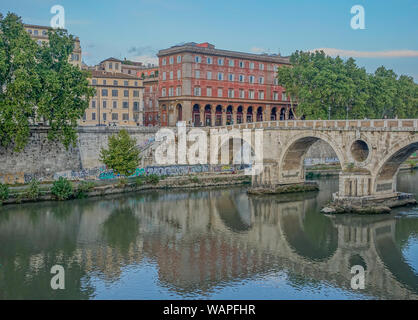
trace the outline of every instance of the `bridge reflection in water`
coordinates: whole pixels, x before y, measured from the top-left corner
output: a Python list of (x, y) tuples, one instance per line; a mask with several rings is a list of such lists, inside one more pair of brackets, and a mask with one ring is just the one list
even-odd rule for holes
[[(98, 290), (107, 290), (99, 283), (106, 283), (106, 288), (127, 286), (123, 273), (136, 272), (146, 274), (148, 269), (157, 272), (154, 285), (179, 297), (210, 297), (216, 290), (256, 278), (267, 278), (276, 273), (286, 274), (286, 280), (303, 292), (304, 287), (317, 283), (323, 283), (350, 293), (351, 266), (361, 264), (366, 270), (366, 288), (360, 292), (367, 297), (398, 299), (418, 299), (418, 273), (406, 260), (402, 252), (410, 239), (416, 237), (418, 232), (418, 216), (399, 218), (396, 214), (381, 216), (323, 216), (318, 209), (328, 200), (338, 181), (326, 180), (321, 182), (321, 192), (299, 195), (248, 197), (243, 188), (208, 190), (189, 192), (149, 193), (95, 200), (91, 199), (60, 203), (48, 203), (3, 207), (0, 211), (0, 298), (81, 299), (95, 298)], [(62, 264), (66, 271), (66, 290), (51, 290), (49, 286), (51, 277), (50, 268), (56, 264)], [(147, 289), (137, 282), (137, 288), (142, 288), (144, 292), (135, 291), (130, 298), (161, 298), (157, 296), (147, 296)], [(252, 298), (258, 298), (255, 292)]]

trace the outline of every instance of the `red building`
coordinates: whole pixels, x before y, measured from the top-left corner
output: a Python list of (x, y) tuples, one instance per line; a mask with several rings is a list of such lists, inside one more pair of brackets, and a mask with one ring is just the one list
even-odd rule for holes
[(158, 97), (158, 78), (147, 78), (143, 80), (144, 92), (144, 126), (159, 126)]
[(188, 125), (199, 126), (208, 126), (294, 118), (290, 106), (290, 102), (282, 87), (278, 86), (275, 78), (277, 67), (290, 64), (289, 58), (278, 55), (254, 54), (215, 49), (214, 45), (207, 43), (198, 44), (194, 43), (188, 43), (159, 51), (159, 98), (160, 120), (162, 126), (174, 126), (177, 121), (186, 121)]

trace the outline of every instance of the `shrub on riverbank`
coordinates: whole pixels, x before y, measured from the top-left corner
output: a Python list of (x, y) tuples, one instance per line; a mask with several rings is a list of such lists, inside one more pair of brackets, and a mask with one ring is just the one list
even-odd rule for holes
[(39, 181), (35, 179), (32, 179), (29, 184), (29, 188), (27, 190), (26, 195), (28, 199), (35, 200), (39, 198), (40, 192)]
[(76, 190), (74, 194), (75, 198), (80, 199), (86, 198), (87, 197), (87, 193), (91, 190), (96, 186), (96, 185), (97, 184), (91, 181), (81, 181), (78, 185)]
[(160, 178), (158, 175), (154, 174), (150, 174), (150, 175), (139, 176), (135, 178), (135, 183), (137, 187), (139, 187), (145, 184), (158, 184), (160, 180)]
[(1, 205), (3, 201), (8, 199), (9, 197), (9, 187), (7, 185), (0, 183), (0, 205)]
[(51, 193), (55, 196), (56, 196), (58, 200), (66, 200), (72, 197), (73, 195), (73, 187), (70, 181), (69, 182), (66, 178), (60, 177), (58, 180), (54, 181), (53, 185), (51, 189)]

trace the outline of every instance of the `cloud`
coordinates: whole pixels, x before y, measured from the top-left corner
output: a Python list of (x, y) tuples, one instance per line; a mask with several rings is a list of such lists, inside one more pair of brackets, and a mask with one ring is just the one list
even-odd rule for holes
[(132, 47), (128, 49), (128, 53), (138, 55), (136, 56), (147, 55), (152, 55), (156, 54), (157, 50), (150, 46), (132, 46)]
[(158, 65), (158, 57), (154, 56), (146, 55), (140, 55), (138, 56), (130, 57), (129, 60), (137, 62), (141, 62), (145, 64), (151, 63), (150, 64)]
[(377, 51), (365, 51), (347, 50), (332, 48), (320, 48), (316, 49), (310, 50), (311, 52), (323, 50), (327, 55), (334, 56), (348, 57), (361, 58), (401, 58), (418, 57), (418, 50), (399, 50)]
[(267, 50), (263, 48), (257, 47), (253, 47), (250, 49), (252, 53), (264, 53), (268, 51), (269, 50)]

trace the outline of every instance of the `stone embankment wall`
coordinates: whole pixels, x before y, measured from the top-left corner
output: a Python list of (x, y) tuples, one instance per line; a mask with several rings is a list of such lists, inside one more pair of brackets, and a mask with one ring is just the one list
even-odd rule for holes
[[(118, 132), (119, 128), (105, 127), (80, 127), (78, 130), (78, 140), (75, 147), (71, 146), (67, 150), (60, 142), (52, 142), (47, 139), (47, 130), (44, 128), (35, 128), (31, 131), (31, 135), (28, 143), (22, 152), (14, 152), (12, 147), (6, 149), (0, 146), (0, 182), (5, 183), (24, 183), (29, 181), (33, 178), (44, 180), (53, 179), (56, 172), (83, 172), (81, 171), (102, 167), (103, 165), (99, 160), (100, 149), (107, 145), (108, 137), (113, 134)], [(153, 141), (157, 129), (144, 127), (133, 127), (125, 129), (134, 137), (135, 137), (139, 148), (144, 148)]]

